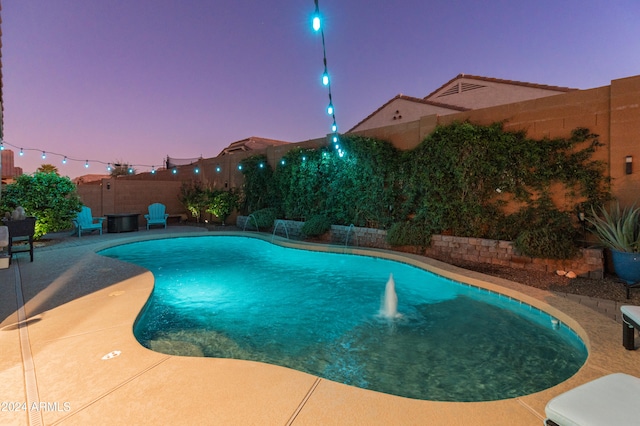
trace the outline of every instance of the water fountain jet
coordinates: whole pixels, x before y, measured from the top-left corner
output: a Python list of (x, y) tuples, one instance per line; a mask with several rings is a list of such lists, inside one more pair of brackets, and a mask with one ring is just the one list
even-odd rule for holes
[(391, 273), (389, 279), (386, 284), (385, 289), (384, 300), (383, 298), (380, 314), (384, 317), (388, 319), (393, 319), (402, 316), (398, 313), (397, 308), (398, 301), (397, 296), (395, 289), (395, 282)]

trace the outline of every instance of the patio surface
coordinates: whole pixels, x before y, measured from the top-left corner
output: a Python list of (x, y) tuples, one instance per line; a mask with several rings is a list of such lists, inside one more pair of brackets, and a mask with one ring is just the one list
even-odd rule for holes
[(10, 268), (0, 271), (0, 424), (5, 425), (194, 424), (247, 425), (541, 425), (544, 418), (544, 407), (552, 397), (605, 374), (623, 372), (640, 377), (640, 351), (625, 351), (621, 341), (621, 325), (615, 320), (617, 307), (609, 303), (560, 295), (462, 269), (422, 257), (386, 252), (389, 256), (410, 257), (412, 262), (426, 264), (442, 275), (509, 294), (547, 311), (578, 331), (590, 350), (587, 362), (577, 374), (565, 382), (541, 392), (517, 398), (490, 402), (458, 403), (414, 400), (356, 388), (281, 367), (239, 360), (172, 356), (151, 351), (140, 345), (133, 336), (132, 326), (153, 288), (153, 275), (140, 267), (97, 255), (95, 251), (121, 242), (207, 233), (202, 227), (171, 226), (165, 229), (118, 234), (86, 235), (80, 238), (60, 234), (61, 242), (48, 247), (36, 248), (34, 262), (30, 263), (27, 252), (16, 255)]

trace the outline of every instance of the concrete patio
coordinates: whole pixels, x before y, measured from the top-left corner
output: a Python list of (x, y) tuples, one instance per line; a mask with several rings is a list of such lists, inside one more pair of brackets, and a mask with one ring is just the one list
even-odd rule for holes
[[(204, 227), (171, 226), (167, 228), (121, 234), (85, 235), (80, 238), (60, 234), (61, 243), (35, 249), (34, 263), (29, 262), (28, 254), (16, 254), (9, 269), (0, 270), (0, 403), (0, 425), (168, 424), (273, 425), (412, 425), (433, 424), (456, 425), (539, 425), (543, 423), (545, 405), (554, 396), (607, 373), (624, 372), (640, 377), (640, 351), (625, 351), (622, 345), (621, 326), (616, 320), (616, 304), (556, 294), (473, 272), (417, 256), (408, 256), (411, 263), (420, 264), (448, 277), (508, 294), (547, 311), (572, 327), (581, 335), (589, 350), (588, 361), (575, 376), (551, 389), (518, 398), (481, 403), (456, 403), (413, 400), (348, 386), (282, 367), (238, 360), (182, 357), (153, 352), (140, 345), (133, 336), (133, 323), (153, 289), (153, 275), (140, 267), (97, 255), (96, 251), (119, 243), (147, 239), (206, 234)], [(387, 252), (390, 257), (404, 255)]]

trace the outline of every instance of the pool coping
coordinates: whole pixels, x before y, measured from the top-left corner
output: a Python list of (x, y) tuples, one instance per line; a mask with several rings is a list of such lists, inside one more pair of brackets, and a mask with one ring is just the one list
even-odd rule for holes
[[(153, 275), (142, 268), (97, 255), (96, 251), (118, 244), (150, 239), (202, 235), (241, 235), (272, 241), (272, 235), (252, 232), (193, 232), (202, 228), (168, 227), (170, 229), (121, 235), (89, 236), (72, 239), (46, 249), (37, 250), (34, 263), (19, 255), (8, 270), (0, 270), (0, 280), (5, 296), (1, 303), (0, 344), (5, 349), (0, 360), (0, 379), (7, 385), (0, 389), (0, 401), (27, 403), (27, 410), (0, 411), (0, 422), (4, 424), (25, 424), (33, 417), (45, 424), (129, 423), (191, 424), (204, 421), (225, 424), (423, 424), (429, 422), (472, 424), (540, 424), (544, 418), (544, 407), (551, 398), (578, 385), (609, 373), (620, 372), (640, 376), (640, 352), (626, 350), (622, 347), (620, 325), (587, 307), (557, 294), (460, 268), (421, 256), (389, 251), (297, 242), (275, 237), (273, 241), (285, 246), (361, 254), (383, 253), (385, 257), (422, 267), (435, 268), (439, 275), (518, 298), (558, 318), (577, 332), (589, 350), (587, 361), (577, 374), (561, 384), (537, 393), (517, 398), (487, 402), (439, 402), (414, 400), (348, 386), (286, 368), (253, 362), (223, 359), (181, 357), (156, 353), (141, 346), (132, 335), (133, 323), (153, 289)], [(18, 326), (17, 288), (23, 292), (25, 321)], [(28, 336), (28, 347), (24, 347), (25, 331)], [(121, 351), (106, 360), (101, 357)], [(35, 411), (32, 402), (39, 404)]]

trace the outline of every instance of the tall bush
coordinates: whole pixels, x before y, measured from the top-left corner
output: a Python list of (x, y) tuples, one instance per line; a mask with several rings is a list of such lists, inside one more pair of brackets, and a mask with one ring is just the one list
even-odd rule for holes
[(62, 177), (54, 172), (49, 173), (37, 172), (32, 175), (23, 174), (16, 181), (3, 187), (0, 205), (2, 212), (12, 211), (18, 206), (22, 206), (28, 216), (33, 216), (37, 217), (34, 238), (39, 238), (48, 233), (69, 229), (73, 226), (71, 221), (81, 209), (82, 204), (76, 192), (76, 185), (67, 177)]
[[(427, 245), (433, 233), (449, 232), (455, 235), (515, 240), (521, 252), (539, 256), (570, 256), (577, 223), (575, 210), (585, 211), (610, 199), (610, 187), (602, 163), (591, 158), (600, 145), (596, 135), (583, 128), (575, 129), (569, 138), (532, 140), (523, 132), (505, 131), (501, 122), (484, 127), (463, 121), (439, 126), (415, 149), (400, 153), (389, 142), (353, 135), (344, 135), (339, 142), (345, 155), (340, 156), (332, 145), (316, 149), (292, 149), (273, 170), (262, 155), (243, 160), (245, 213), (269, 207), (288, 219), (303, 219), (318, 215), (326, 216), (335, 224), (371, 225), (390, 230), (388, 239), (394, 244)], [(564, 206), (555, 206), (551, 187), (565, 190)], [(535, 215), (546, 220), (532, 220)]]
[(200, 181), (195, 180), (188, 182), (183, 182), (180, 191), (179, 200), (184, 207), (190, 212), (192, 216), (196, 218), (196, 222), (200, 223), (200, 218), (203, 211), (208, 207), (209, 201), (208, 193)]

